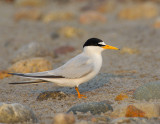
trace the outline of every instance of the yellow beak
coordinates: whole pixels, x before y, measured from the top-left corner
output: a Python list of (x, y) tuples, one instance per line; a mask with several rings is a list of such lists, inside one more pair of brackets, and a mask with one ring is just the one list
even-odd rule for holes
[(120, 50), (120, 49), (112, 46), (106, 45), (101, 48), (107, 49)]

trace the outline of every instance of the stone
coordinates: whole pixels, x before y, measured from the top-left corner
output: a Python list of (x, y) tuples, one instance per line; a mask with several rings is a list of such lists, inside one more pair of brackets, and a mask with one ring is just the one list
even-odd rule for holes
[(136, 105), (136, 103), (133, 105), (145, 113), (145, 116), (148, 118), (159, 117), (160, 115), (160, 103), (156, 102), (155, 103), (149, 102), (151, 103), (147, 102), (143, 102), (141, 103), (137, 103)]
[(30, 43), (23, 46), (18, 49), (14, 54), (12, 58), (12, 62), (16, 62), (20, 60), (29, 58), (38, 57), (42, 57), (51, 56), (53, 59), (55, 56), (54, 52), (53, 50), (50, 46), (43, 43), (34, 42), (30, 42)]
[(155, 29), (156, 28), (160, 28), (160, 17), (158, 18), (157, 18), (153, 25)]
[(122, 93), (118, 95), (117, 95), (115, 99), (116, 101), (120, 101), (126, 99), (128, 99), (129, 98), (127, 94), (123, 93)]
[(120, 117), (145, 117), (149, 118), (158, 117), (160, 116), (160, 103), (155, 102), (157, 103), (140, 102), (142, 103), (127, 104), (126, 102), (126, 104), (122, 104), (118, 105), (113, 109), (115, 110), (111, 113), (111, 117), (117, 118)]
[(40, 72), (50, 70), (52, 70), (52, 63), (48, 60), (44, 58), (36, 57), (38, 58), (34, 58), (22, 60), (17, 62), (10, 67), (8, 69), (9, 72), (22, 73), (29, 73)]
[(147, 100), (147, 101), (151, 99), (160, 99), (160, 89), (159, 91), (160, 87), (160, 82), (149, 82), (151, 83), (147, 83), (141, 86), (136, 89), (133, 95), (133, 98), (137, 100)]
[(127, 47), (123, 47), (120, 51), (120, 53), (125, 54), (125, 53), (132, 54), (139, 54), (141, 52), (137, 49)]
[(148, 119), (146, 118), (132, 117), (120, 117), (122, 118), (113, 119), (111, 122), (111, 124), (159, 124), (160, 122), (160, 120), (157, 118)]
[(59, 32), (60, 36), (63, 36), (67, 38), (79, 37), (82, 36), (83, 32), (83, 31), (77, 28), (69, 26), (66, 26), (61, 28), (58, 30), (58, 34)]
[(37, 98), (36, 100), (41, 101), (49, 99), (56, 99), (60, 100), (65, 98), (69, 95), (67, 94), (66, 94), (60, 91), (46, 91), (41, 93), (40, 93)]
[(67, 54), (67, 53), (75, 51), (75, 48), (71, 46), (65, 45), (67, 46), (62, 46), (55, 49), (54, 51), (56, 55)]
[(56, 32), (52, 32), (50, 36), (53, 40), (59, 38), (60, 37), (58, 33)]
[(75, 118), (73, 114), (69, 114), (59, 113), (55, 115), (53, 120), (53, 124), (75, 124)]
[(145, 3), (137, 4), (133, 5), (129, 7), (123, 9), (119, 12), (118, 17), (121, 19), (134, 20), (143, 18), (148, 19), (155, 17), (158, 15), (158, 9), (156, 5), (157, 4), (155, 4), (151, 2), (143, 2)]
[(36, 7), (41, 6), (45, 4), (45, 0), (15, 0), (14, 4), (15, 2), (15, 5), (22, 6), (27, 6)]
[(113, 111), (113, 110), (112, 106), (104, 102), (93, 102), (89, 103), (84, 103), (76, 105), (71, 108), (67, 111), (67, 113), (72, 112), (75, 114), (77, 114), (77, 112), (80, 112), (85, 113), (89, 112), (94, 115), (97, 114), (105, 113), (105, 112), (109, 111)]
[(8, 71), (4, 70), (2, 71), (0, 71), (0, 79), (7, 78), (5, 77), (10, 77), (12, 75), (8, 74)]
[(34, 123), (38, 122), (38, 121), (33, 111), (29, 108), (18, 103), (8, 104), (4, 103), (0, 103), (0, 123), (19, 123), (30, 122)]
[(42, 15), (40, 11), (33, 9), (27, 9), (19, 11), (14, 15), (15, 22), (16, 21), (25, 20), (39, 20), (41, 16)]
[(62, 12), (64, 13), (60, 12), (51, 12), (47, 14), (42, 17), (43, 22), (47, 23), (55, 21), (68, 21), (73, 19), (74, 17), (73, 13), (67, 12)]
[(130, 105), (127, 107), (126, 114), (125, 116), (128, 117), (145, 117), (145, 113), (141, 110), (132, 105)]
[(101, 23), (106, 23), (107, 20), (105, 16), (102, 14), (96, 11), (89, 11), (87, 12), (86, 12), (80, 15), (79, 19), (80, 23), (84, 24), (88, 24)]

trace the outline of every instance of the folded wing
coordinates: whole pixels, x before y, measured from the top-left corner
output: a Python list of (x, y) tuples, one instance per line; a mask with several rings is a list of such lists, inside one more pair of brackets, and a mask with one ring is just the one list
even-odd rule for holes
[(90, 73), (91, 71), (92, 73), (93, 68), (93, 64), (90, 58), (86, 56), (85, 56), (82, 54), (81, 54), (77, 56), (68, 61), (67, 63), (60, 67), (54, 70), (42, 72), (34, 73), (24, 73), (26, 74), (18, 73), (10, 73), (10, 74), (26, 77), (42, 79), (49, 78), (67, 78), (71, 79), (76, 78), (80, 78)]
[(93, 71), (93, 64), (90, 58), (86, 56), (83, 55), (83, 54), (79, 54), (81, 55), (77, 56), (69, 61), (67, 63), (60, 67), (55, 70), (51, 71), (50, 75), (52, 72), (56, 75), (60, 75), (66, 78), (80, 78), (88, 74)]

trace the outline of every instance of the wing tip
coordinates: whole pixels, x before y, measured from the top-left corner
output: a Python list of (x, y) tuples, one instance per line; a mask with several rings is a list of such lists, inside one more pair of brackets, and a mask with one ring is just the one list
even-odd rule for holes
[(19, 83), (13, 82), (15, 83), (7, 83), (13, 85), (17, 84), (21, 84)]
[(27, 74), (21, 73), (8, 73), (8, 74), (20, 76), (34, 78), (66, 78), (62, 76), (48, 75), (28, 75), (28, 72)]
[(7, 83), (12, 85), (21, 84), (33, 84), (44, 83), (48, 83), (50, 81), (40, 80), (37, 80), (33, 81), (27, 81), (17, 82)]
[(22, 73), (9, 73), (7, 74), (13, 75), (24, 76), (24, 74)]

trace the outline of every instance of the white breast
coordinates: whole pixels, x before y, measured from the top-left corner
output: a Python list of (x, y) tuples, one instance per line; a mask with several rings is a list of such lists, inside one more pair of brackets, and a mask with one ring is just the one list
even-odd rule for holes
[(84, 48), (84, 50), (82, 54), (82, 56), (87, 56), (92, 64), (93, 64), (93, 70), (87, 74), (79, 78), (75, 78), (73, 79), (69, 78), (49, 79), (47, 80), (55, 83), (58, 85), (63, 86), (65, 86), (74, 87), (80, 85), (82, 83), (84, 83), (90, 80), (96, 76), (99, 72), (101, 68), (102, 64), (102, 58), (101, 53), (103, 50), (99, 47), (93, 47), (95, 46), (91, 47)]
[(80, 79), (77, 79), (77, 84), (78, 82), (77, 86), (78, 85), (82, 83), (84, 83), (95, 77), (99, 72), (101, 68), (102, 64), (102, 60), (101, 51), (99, 52), (97, 52), (97, 48), (96, 46), (94, 50), (92, 47), (92, 49), (87, 51), (87, 53), (85, 50), (85, 54), (86, 54), (90, 57), (92, 61), (94, 66), (93, 71), (89, 74), (85, 76)]

